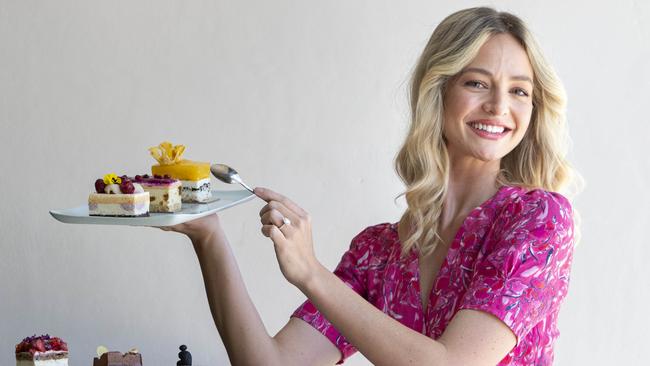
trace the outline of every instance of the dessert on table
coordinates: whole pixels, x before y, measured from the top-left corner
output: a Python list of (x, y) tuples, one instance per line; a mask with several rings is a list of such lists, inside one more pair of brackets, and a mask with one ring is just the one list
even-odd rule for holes
[(157, 146), (149, 148), (149, 152), (158, 163), (152, 166), (152, 174), (156, 177), (162, 177), (167, 176), (181, 181), (182, 187), (181, 194), (182, 202), (192, 203), (193, 202), (208, 202), (211, 198), (210, 167), (210, 163), (187, 160), (182, 158), (185, 149), (185, 145), (173, 145), (169, 142), (163, 142)]
[(105, 175), (102, 179), (95, 180), (95, 192), (90, 194), (88, 200), (89, 216), (107, 216), (126, 217), (149, 216), (150, 193), (144, 191), (142, 186), (126, 176), (119, 177), (113, 173)]
[(137, 349), (133, 348), (126, 353), (122, 354), (121, 352), (115, 351), (109, 351), (103, 346), (99, 346), (97, 349), (97, 353), (98, 357), (95, 357), (93, 361), (93, 366), (142, 366), (142, 359), (141, 355)]
[(16, 366), (68, 366), (68, 348), (66, 342), (57, 337), (52, 337), (47, 334), (39, 336), (33, 335), (34, 336), (24, 338), (15, 348)]

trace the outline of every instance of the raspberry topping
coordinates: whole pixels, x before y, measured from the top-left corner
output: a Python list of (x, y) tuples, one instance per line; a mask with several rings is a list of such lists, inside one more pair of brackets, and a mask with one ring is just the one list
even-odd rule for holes
[(126, 179), (122, 179), (122, 183), (120, 185), (120, 189), (123, 194), (132, 194), (135, 192), (135, 188), (132, 182), (129, 180), (125, 178)]
[(16, 345), (15, 350), (16, 353), (27, 352), (34, 354), (38, 352), (55, 351), (68, 351), (67, 345), (64, 341), (57, 337), (51, 337), (47, 334), (39, 336), (34, 335), (31, 337), (27, 337), (23, 339), (20, 343)]
[(106, 185), (103, 180), (104, 179), (97, 179), (95, 182), (95, 188), (97, 193), (105, 193), (104, 188), (105, 190)]

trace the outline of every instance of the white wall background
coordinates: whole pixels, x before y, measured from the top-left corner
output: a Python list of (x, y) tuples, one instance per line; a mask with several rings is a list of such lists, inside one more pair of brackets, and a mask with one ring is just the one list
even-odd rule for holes
[[(97, 177), (112, 171), (133, 174), (147, 171), (153, 162), (146, 149), (166, 139), (187, 145), (186, 157), (232, 164), (250, 184), (271, 187), (291, 197), (313, 214), (316, 251), (320, 260), (332, 269), (354, 235), (368, 225), (397, 220), (405, 206), (392, 202), (402, 188), (391, 166), (406, 127), (406, 81), (418, 55), (435, 26), (454, 10), (486, 3), (473, 1), (177, 1), (0, 0), (0, 166), (3, 197), (0, 207), (0, 364), (13, 365), (13, 347), (23, 336), (46, 332), (63, 337), (71, 347), (71, 365), (90, 365), (97, 344), (124, 351), (135, 346), (141, 350), (146, 365), (175, 365), (178, 344), (188, 344), (196, 365), (228, 365), (226, 354), (210, 316), (198, 265), (187, 239), (154, 229), (61, 224), (50, 217), (47, 210), (83, 204)], [(583, 241), (576, 252), (570, 293), (561, 314), (561, 336), (556, 346), (556, 365), (642, 365), (650, 327), (647, 307), (650, 252), (646, 232), (650, 219), (650, 162), (647, 156), (650, 128), (646, 111), (650, 95), (649, 2), (623, 0), (614, 2), (574, 1), (490, 1), (500, 10), (509, 10), (527, 20), (565, 83), (570, 99), (569, 114), (574, 146), (571, 158), (589, 183), (573, 205), (583, 213)], [(304, 296), (284, 281), (277, 266), (270, 242), (259, 233), (258, 212), (263, 202), (254, 200), (221, 215), (250, 293), (270, 333), (277, 332)], [(366, 365), (364, 357), (356, 354), (347, 364)]]

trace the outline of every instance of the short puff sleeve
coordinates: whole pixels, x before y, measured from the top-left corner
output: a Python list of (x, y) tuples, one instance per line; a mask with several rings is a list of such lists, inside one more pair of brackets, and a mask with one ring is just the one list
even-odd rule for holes
[[(361, 296), (367, 298), (368, 287), (367, 284), (367, 271), (370, 265), (370, 260), (376, 260), (377, 247), (381, 244), (379, 239), (387, 224), (382, 224), (366, 228), (354, 237), (349, 248), (343, 255), (338, 265), (333, 273), (345, 283), (349, 287)], [(329, 339), (341, 352), (341, 358), (337, 364), (341, 364), (345, 359), (349, 357), (357, 351), (332, 325), (316, 308), (308, 299), (294, 311), (292, 316), (301, 319), (309, 324)]]
[(567, 293), (573, 252), (573, 218), (571, 205), (567, 199), (560, 194), (541, 190), (533, 190), (515, 198), (505, 206), (496, 219), (493, 237), (488, 238), (482, 251), (483, 255), (474, 266), (474, 273), (458, 309), (470, 309), (483, 311), (492, 314), (504, 322), (513, 332), (517, 338), (517, 346), (533, 327), (558, 308)]

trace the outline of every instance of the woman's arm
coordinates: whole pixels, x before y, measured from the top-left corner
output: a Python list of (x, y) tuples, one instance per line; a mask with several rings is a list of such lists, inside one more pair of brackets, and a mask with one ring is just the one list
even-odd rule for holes
[(329, 340), (305, 323), (293, 318), (274, 338), (270, 337), (261, 320), (258, 312), (252, 302), (246, 289), (238, 267), (218, 218), (216, 214), (186, 223), (162, 229), (186, 234), (191, 239), (199, 261), (211, 312), (216, 326), (233, 365), (333, 365), (340, 357), (340, 353)]
[[(287, 198), (271, 190), (256, 188), (255, 193), (269, 203), (260, 212), (263, 233), (272, 239), (280, 267), (285, 277), (305, 294), (322, 314), (340, 333), (375, 365), (495, 365), (516, 345), (516, 337), (506, 325), (491, 314), (473, 310), (461, 310), (452, 320), (441, 337), (436, 341), (403, 325), (370, 304), (319, 263), (314, 256), (311, 234), (311, 220), (309, 214)], [(290, 224), (283, 224), (283, 217), (290, 219)]]
[(516, 338), (510, 329), (501, 321), (492, 315), (481, 311), (467, 310), (460, 310), (447, 327), (443, 335), (436, 341), (405, 326), (376, 308), (351, 289), (325, 268), (320, 268), (309, 283), (304, 283), (300, 288), (322, 314), (340, 333), (375, 365), (496, 365), (515, 346)]

